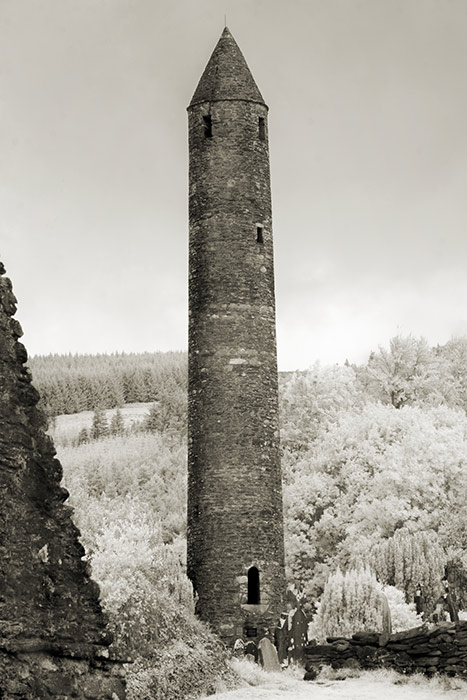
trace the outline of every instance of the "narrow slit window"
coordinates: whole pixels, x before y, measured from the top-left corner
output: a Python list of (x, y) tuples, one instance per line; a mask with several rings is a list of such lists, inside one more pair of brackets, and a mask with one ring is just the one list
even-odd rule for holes
[(257, 225), (256, 230), (256, 239), (257, 243), (263, 244), (264, 243), (263, 234), (264, 227), (261, 225)]
[(211, 115), (205, 115), (204, 117), (203, 115), (204, 129), (204, 134), (205, 138), (209, 138), (212, 137), (212, 122)]
[(258, 125), (259, 129), (258, 133), (259, 139), (264, 141), (266, 136), (265, 135), (265, 118), (263, 117), (259, 117), (259, 120)]
[(250, 604), (256, 605), (260, 603), (260, 589), (259, 570), (254, 566), (248, 570), (248, 594), (247, 603)]

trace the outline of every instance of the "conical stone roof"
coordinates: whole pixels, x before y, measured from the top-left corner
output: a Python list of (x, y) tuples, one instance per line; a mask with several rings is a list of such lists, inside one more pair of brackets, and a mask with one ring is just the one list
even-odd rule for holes
[(199, 82), (189, 106), (190, 107), (203, 102), (211, 102), (225, 100), (243, 100), (266, 104), (257, 86), (243, 55), (228, 28), (226, 26), (211, 56)]

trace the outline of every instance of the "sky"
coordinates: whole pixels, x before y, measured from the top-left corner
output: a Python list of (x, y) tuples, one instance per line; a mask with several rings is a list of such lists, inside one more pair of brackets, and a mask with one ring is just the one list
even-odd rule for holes
[(467, 333), (467, 2), (461, 0), (53, 0), (0, 0), (0, 256), (13, 283), (28, 354), (125, 352), (184, 350), (187, 346), (187, 106), (210, 55), (223, 30), (225, 18), (269, 107), (269, 131), (272, 181), (279, 370), (304, 369), (318, 360), (323, 364), (366, 361), (370, 352), (397, 334), (423, 336), (433, 345)]

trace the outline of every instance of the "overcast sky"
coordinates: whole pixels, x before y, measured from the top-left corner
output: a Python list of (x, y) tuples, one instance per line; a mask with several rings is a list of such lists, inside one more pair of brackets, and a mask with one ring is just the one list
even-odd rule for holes
[(206, 63), (224, 27), (224, 14), (269, 107), (279, 358), (279, 369), (305, 368), (318, 359), (324, 363), (365, 360), (370, 351), (399, 333), (425, 336), (432, 345), (467, 332), (467, 0), (176, 0), (0, 0), (0, 255), (13, 282), (29, 354), (187, 349), (187, 106)]

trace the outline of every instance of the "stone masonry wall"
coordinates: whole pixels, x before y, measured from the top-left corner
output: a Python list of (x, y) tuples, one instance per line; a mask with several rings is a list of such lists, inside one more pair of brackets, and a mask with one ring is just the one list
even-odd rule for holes
[[(110, 660), (108, 647), (111, 642), (99, 601), (99, 589), (89, 576), (78, 531), (71, 519), (71, 509), (64, 504), (69, 494), (60, 485), (62, 470), (51, 441), (46, 434), (44, 417), (36, 406), (39, 396), (32, 384), (30, 372), (25, 365), (28, 353), (18, 339), (22, 336), (21, 326), (13, 317), (16, 310), (16, 302), (9, 279), (0, 277), (0, 698), (27, 700), (72, 697), (116, 700), (124, 697), (122, 671), (119, 662)], [(0, 276), (5, 269), (0, 263)]]
[(328, 643), (324, 645), (310, 645), (304, 648), (304, 658), (307, 672), (325, 663), (337, 668), (356, 662), (364, 668), (389, 667), (405, 673), (416, 671), (431, 674), (436, 672), (467, 677), (467, 621), (462, 621), (457, 623), (442, 623), (430, 628), (426, 625), (395, 634), (361, 633), (353, 635), (352, 639), (336, 638), (328, 638)]
[[(245, 99), (218, 99), (214, 99), (189, 106), (190, 197), (189, 204), (190, 235), (189, 314), (189, 462), (188, 503), (188, 572), (199, 598), (197, 611), (229, 643), (247, 634), (256, 639), (273, 633), (282, 611), (285, 590), (279, 433), (271, 199), (267, 131), (267, 108), (262, 102)], [(252, 566), (259, 568), (261, 600), (259, 605), (247, 605), (247, 571)], [(236, 90), (251, 90), (252, 80), (237, 57)], [(204, 118), (211, 117), (212, 135), (206, 137)], [(259, 136), (259, 118), (264, 119), (265, 139)], [(258, 241), (258, 226), (262, 227), (262, 241)], [(204, 95), (202, 85), (194, 95)]]

